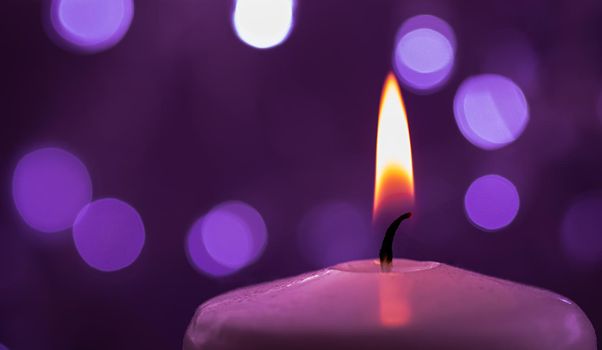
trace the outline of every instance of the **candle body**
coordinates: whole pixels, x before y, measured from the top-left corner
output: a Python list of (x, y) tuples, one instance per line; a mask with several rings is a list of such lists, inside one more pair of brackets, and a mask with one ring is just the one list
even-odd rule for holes
[(381, 273), (374, 261), (365, 260), (346, 263), (310, 273), (236, 290), (209, 300), (198, 308), (188, 328), (184, 341), (184, 350), (275, 349), (343, 349), (466, 350), (473, 349), (484, 350), (594, 350), (596, 346), (595, 332), (590, 322), (577, 305), (565, 298), (551, 292), (498, 279), (437, 263), (395, 259), (393, 272)]

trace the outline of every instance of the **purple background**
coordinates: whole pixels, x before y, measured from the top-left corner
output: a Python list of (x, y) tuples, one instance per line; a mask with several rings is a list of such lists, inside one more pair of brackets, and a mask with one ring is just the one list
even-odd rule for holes
[[(195, 307), (208, 298), (236, 287), (299, 273), (315, 267), (304, 259), (296, 238), (301, 220), (314, 206), (338, 200), (361, 204), (367, 216), (371, 208), (377, 111), (382, 84), (389, 69), (396, 31), (404, 19), (427, 12), (445, 19), (457, 33), (456, 67), (445, 87), (431, 95), (420, 95), (404, 90), (412, 137), (418, 209), (410, 229), (396, 240), (398, 256), (433, 260), (557, 291), (578, 302), (599, 330), (602, 326), (602, 263), (580, 264), (563, 250), (561, 235), (562, 218), (577, 197), (602, 189), (602, 119), (596, 115), (596, 103), (602, 87), (602, 4), (598, 1), (398, 1), (299, 0), (293, 31), (286, 42), (270, 50), (256, 50), (239, 41), (230, 25), (231, 2), (202, 0), (138, 0), (130, 30), (116, 48), (93, 55), (74, 54), (57, 47), (44, 31), (41, 0), (8, 0), (3, 3), (1, 64), (0, 197), (0, 342), (12, 349), (177, 349)], [(37, 234), (23, 223), (12, 202), (10, 183), (15, 164), (22, 155), (40, 146), (58, 146), (73, 152), (86, 164), (93, 180), (94, 198), (117, 197), (136, 207), (144, 222), (147, 240), (139, 259), (127, 269), (105, 274), (87, 267), (75, 250), (69, 231), (52, 235)], [(510, 74), (517, 65), (499, 66), (487, 56), (508, 32), (522, 34), (537, 54), (537, 81), (527, 88), (531, 119), (523, 135), (514, 143), (495, 152), (478, 149), (464, 139), (453, 120), (453, 98), (458, 85), (470, 75), (482, 73)], [(225, 200), (242, 200), (260, 211), (268, 228), (268, 244), (262, 257), (254, 265), (223, 279), (214, 279), (199, 273), (188, 263), (184, 247), (187, 231), (198, 217)], [(479, 231), (465, 217), (463, 203), (465, 190), (476, 177), (495, 172), (514, 182), (521, 197), (521, 208), (513, 224), (495, 233)], [(602, 228), (587, 236), (602, 245)]]

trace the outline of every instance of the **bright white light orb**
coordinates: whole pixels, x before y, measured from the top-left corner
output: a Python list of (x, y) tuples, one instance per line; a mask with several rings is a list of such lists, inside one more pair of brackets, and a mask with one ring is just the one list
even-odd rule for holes
[(285, 41), (291, 31), (293, 24), (293, 11), (295, 4), (295, 0), (236, 0), (233, 17), (233, 24), (237, 35), (242, 41), (251, 46), (260, 49), (270, 48), (278, 45)]

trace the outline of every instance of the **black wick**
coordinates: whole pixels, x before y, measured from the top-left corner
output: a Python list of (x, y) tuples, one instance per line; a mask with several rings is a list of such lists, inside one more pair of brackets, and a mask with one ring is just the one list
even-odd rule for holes
[(402, 215), (392, 222), (386, 231), (379, 254), (381, 270), (386, 272), (391, 270), (393, 255), (392, 247), (395, 234), (401, 222), (411, 217), (412, 213), (408, 212)]

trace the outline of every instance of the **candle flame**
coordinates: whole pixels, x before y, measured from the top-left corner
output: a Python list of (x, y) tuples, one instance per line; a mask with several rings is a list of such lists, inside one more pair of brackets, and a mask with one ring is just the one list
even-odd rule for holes
[[(390, 225), (393, 220), (403, 213), (411, 211), (414, 201), (414, 182), (410, 138), (407, 117), (399, 86), (393, 73), (388, 73), (382, 92), (377, 133), (375, 188), (373, 208), (373, 219), (377, 228), (382, 225)], [(411, 312), (408, 302), (408, 282), (400, 284), (398, 276), (394, 274), (384, 273), (379, 275), (380, 322), (384, 327), (398, 327), (406, 325), (411, 317)]]
[(408, 123), (405, 108), (398, 83), (393, 73), (388, 73), (382, 92), (377, 133), (376, 162), (375, 189), (374, 193), (373, 214), (374, 219), (382, 215), (385, 210), (397, 216), (411, 208), (414, 201), (414, 185), (411, 147)]

